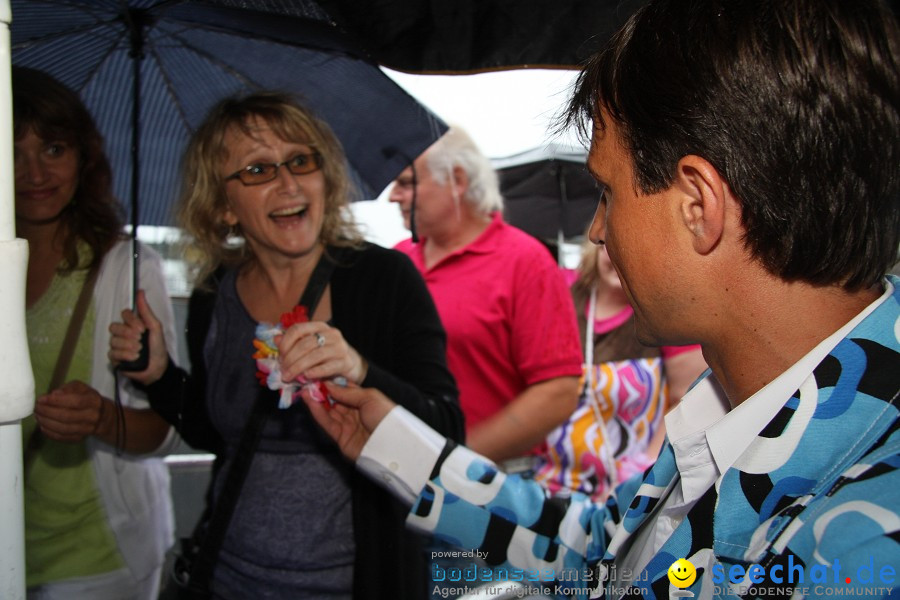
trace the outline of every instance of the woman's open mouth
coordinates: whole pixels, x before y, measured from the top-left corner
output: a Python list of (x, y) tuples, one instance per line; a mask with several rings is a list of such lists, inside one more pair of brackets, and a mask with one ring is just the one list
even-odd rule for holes
[(301, 206), (296, 206), (279, 209), (270, 213), (269, 217), (275, 221), (281, 223), (285, 223), (303, 219), (306, 215), (308, 211), (308, 205)]

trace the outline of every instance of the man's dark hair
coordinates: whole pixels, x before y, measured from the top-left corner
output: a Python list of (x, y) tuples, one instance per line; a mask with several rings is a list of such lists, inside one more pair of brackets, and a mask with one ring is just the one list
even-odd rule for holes
[(768, 270), (784, 279), (823, 285), (841, 284), (850, 292), (876, 283), (897, 260), (900, 243), (900, 83), (897, 21), (885, 5), (875, 0), (652, 0), (632, 17), (602, 52), (594, 56), (580, 75), (566, 121), (604, 130), (604, 114), (613, 120), (635, 166), (636, 189), (651, 194), (671, 186), (679, 159), (692, 153), (709, 161), (724, 177), (741, 202), (746, 245)]

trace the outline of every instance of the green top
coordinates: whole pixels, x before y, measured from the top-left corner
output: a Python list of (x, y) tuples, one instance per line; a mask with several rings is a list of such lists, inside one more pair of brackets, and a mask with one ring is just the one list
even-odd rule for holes
[[(123, 567), (124, 563), (107, 520), (85, 443), (60, 443), (45, 438), (25, 474), (24, 503), (26, 559), (26, 583), (28, 587), (71, 578), (106, 573)], [(46, 393), (69, 322), (87, 272), (80, 269), (67, 276), (56, 275), (45, 294), (25, 313), (30, 354), (37, 396)], [(86, 314), (65, 381), (78, 380), (90, 383), (92, 364), (92, 348), (95, 317), (93, 301)], [(23, 442), (25, 446), (36, 426), (35, 417), (29, 416), (23, 423)]]

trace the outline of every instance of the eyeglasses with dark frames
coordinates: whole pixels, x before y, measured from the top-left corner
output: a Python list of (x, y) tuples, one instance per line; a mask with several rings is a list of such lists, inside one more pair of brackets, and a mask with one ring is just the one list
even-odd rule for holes
[(312, 153), (299, 153), (279, 163), (256, 163), (249, 165), (224, 178), (225, 182), (237, 178), (244, 186), (251, 186), (266, 183), (275, 179), (279, 168), (284, 165), (293, 175), (301, 175), (314, 172), (322, 168), (323, 158), (317, 151)]

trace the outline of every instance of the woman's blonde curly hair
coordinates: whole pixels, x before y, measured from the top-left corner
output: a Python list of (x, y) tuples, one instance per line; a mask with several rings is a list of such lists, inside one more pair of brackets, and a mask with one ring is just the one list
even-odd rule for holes
[(236, 267), (254, 258), (246, 243), (234, 243), (234, 236), (240, 236), (240, 231), (226, 224), (223, 217), (227, 209), (224, 178), (221, 172), (222, 164), (229, 156), (225, 139), (228, 131), (235, 128), (249, 136), (253, 136), (252, 124), (256, 118), (263, 120), (277, 136), (286, 141), (307, 144), (322, 156), (322, 170), (325, 181), (324, 216), (320, 239), (323, 244), (341, 246), (359, 246), (363, 240), (348, 209), (351, 195), (356, 193), (349, 179), (345, 155), (341, 144), (328, 125), (316, 116), (295, 96), (279, 92), (257, 92), (249, 95), (229, 97), (219, 102), (210, 112), (189, 143), (183, 162), (183, 186), (178, 211), (178, 221), (190, 237), (186, 258), (192, 265), (196, 284), (201, 284), (220, 266)]

